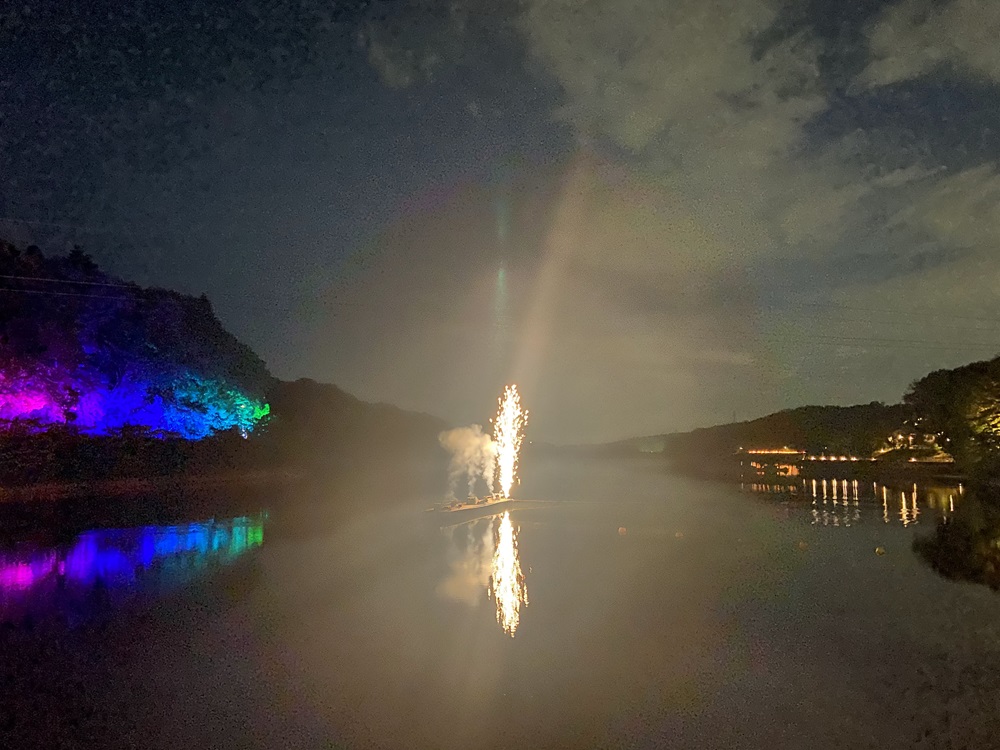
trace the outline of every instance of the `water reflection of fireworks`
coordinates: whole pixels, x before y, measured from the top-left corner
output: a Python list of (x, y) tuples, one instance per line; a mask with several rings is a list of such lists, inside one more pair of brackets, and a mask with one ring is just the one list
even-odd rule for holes
[(511, 521), (509, 512), (504, 512), (499, 525), (488, 590), (489, 595), (494, 598), (496, 605), (496, 618), (504, 632), (513, 637), (519, 624), (521, 606), (528, 604), (527, 588), (520, 564), (517, 545), (517, 533)]
[[(483, 554), (488, 552), (488, 541), (494, 542), (487, 584), (487, 595), (496, 603), (496, 618), (503, 631), (513, 637), (519, 624), (521, 606), (528, 604), (526, 584), (520, 563), (517, 545), (517, 531), (512, 524), (509, 512), (504, 512), (498, 523), (495, 537), (492, 532), (493, 524), (491, 519), (487, 536), (478, 542), (470, 531), (464, 554), (450, 562), (451, 574), (438, 588), (439, 594), (448, 598), (467, 601), (468, 584), (484, 572)], [(500, 489), (493, 500), (509, 499), (512, 488), (517, 480), (518, 460), (528, 414), (521, 406), (516, 384), (507, 387), (498, 401), (498, 412), (493, 421), (492, 453), (495, 457)]]

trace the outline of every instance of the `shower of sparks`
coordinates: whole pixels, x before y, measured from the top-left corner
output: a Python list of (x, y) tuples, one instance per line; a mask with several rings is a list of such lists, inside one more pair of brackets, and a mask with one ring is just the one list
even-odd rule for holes
[(517, 478), (518, 458), (523, 438), (523, 432), (529, 414), (521, 409), (520, 400), (516, 385), (506, 387), (503, 397), (498, 400), (499, 408), (493, 423), (493, 437), (497, 458), (498, 475), (502, 496), (508, 498)]
[(496, 602), (496, 618), (504, 632), (513, 637), (519, 624), (520, 606), (528, 604), (527, 590), (518, 555), (516, 532), (511, 521), (509, 512), (505, 512), (499, 526), (496, 546), (493, 558), (488, 591)]

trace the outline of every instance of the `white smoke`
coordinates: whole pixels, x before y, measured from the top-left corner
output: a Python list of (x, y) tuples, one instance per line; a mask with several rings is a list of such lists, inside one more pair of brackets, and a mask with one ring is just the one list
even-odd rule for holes
[(481, 478), (485, 483), (489, 492), (493, 492), (496, 461), (496, 449), (492, 439), (479, 424), (466, 427), (457, 428), (440, 433), (439, 442), (451, 455), (449, 467), (449, 496), (453, 498), (460, 481), (467, 481), (469, 495), (474, 493), (476, 482)]
[(483, 602), (491, 574), (494, 551), (494, 522), (492, 518), (468, 524), (452, 527), (445, 532), (449, 539), (448, 551), (449, 563), (449, 572), (439, 584), (436, 590), (437, 595), (444, 599), (475, 606)]

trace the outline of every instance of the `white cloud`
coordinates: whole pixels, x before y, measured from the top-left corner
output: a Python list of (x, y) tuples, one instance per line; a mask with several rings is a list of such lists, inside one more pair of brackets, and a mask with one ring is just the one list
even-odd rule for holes
[(905, 167), (893, 170), (874, 178), (873, 183), (877, 188), (889, 189), (902, 187), (923, 181), (943, 171), (944, 167), (930, 168), (919, 165)]
[[(823, 43), (804, 31), (759, 50), (753, 40), (772, 25), (783, 5), (780, 1), (525, 0), (518, 22), (531, 54), (558, 80), (565, 96), (558, 114), (587, 142), (612, 142), (627, 153), (619, 164), (586, 156), (584, 169), (570, 169), (559, 198), (573, 210), (541, 210), (532, 220), (545, 227), (516, 243), (532, 261), (510, 276), (513, 350), (528, 349), (533, 356), (512, 356), (516, 376), (545, 407), (560, 439), (597, 439), (728, 419), (737, 397), (772, 400), (754, 408), (892, 397), (927, 366), (928, 352), (912, 350), (909, 363), (871, 383), (870, 358), (894, 355), (876, 339), (924, 335), (863, 320), (821, 321), (787, 312), (779, 320), (755, 317), (754, 271), (820, 269), (801, 287), (849, 306), (909, 310), (1000, 308), (989, 293), (1000, 280), (993, 239), (1000, 236), (1000, 180), (991, 166), (943, 176), (940, 168), (898, 160), (879, 164), (861, 132), (805, 150), (805, 125), (829, 107), (817, 70)], [(454, 220), (473, 212), (459, 202), (442, 208), (442, 227), (460, 226), (461, 233), (431, 231), (427, 288), (440, 287), (442, 278), (463, 279), (450, 294), (450, 308), (432, 323), (417, 325), (392, 350), (394, 363), (411, 351), (412, 373), (430, 350), (448, 369), (427, 376), (436, 393), (447, 382), (457, 401), (474, 402), (470, 383), (490, 380), (492, 350), (483, 334), (492, 278), (474, 260), (482, 255), (471, 238), (489, 236), (490, 230)], [(871, 35), (873, 47), (883, 44), (888, 16), (901, 36), (896, 59), (866, 73), (871, 84), (920, 73), (928, 64), (917, 51), (927, 44), (911, 35), (924, 26), (908, 0), (878, 19)], [(391, 400), (430, 405), (432, 392), (401, 391), (394, 372), (377, 387)], [(951, 33), (971, 4), (960, 0), (935, 11)], [(422, 273), (414, 272), (387, 299), (420, 294)], [(991, 68), (967, 43), (958, 61), (982, 74)], [(455, 331), (442, 346), (440, 325)], [(816, 347), (810, 333), (832, 336)], [(412, 249), (414, 232), (399, 233)], [(463, 305), (463, 284), (469, 288), (469, 306)]]
[(944, 178), (926, 190), (922, 197), (903, 213), (894, 218), (894, 222), (923, 227), (946, 246), (972, 250), (975, 254), (996, 260), (1000, 243), (1000, 175), (995, 164), (984, 164)]
[[(690, 247), (693, 263), (732, 266), (784, 251), (784, 240), (798, 241), (812, 233), (827, 233), (831, 214), (816, 209), (820, 201), (839, 206), (832, 216), (839, 216), (854, 193), (834, 186), (846, 183), (840, 166), (829, 160), (820, 167), (794, 157), (801, 143), (803, 125), (827, 106), (818, 75), (819, 43), (806, 33), (797, 34), (757, 55), (753, 40), (771, 25), (784, 3), (764, 0), (734, 2), (687, 0), (667, 2), (601, 0), (587, 3), (538, 1), (529, 2), (520, 23), (533, 55), (544, 63), (562, 85), (567, 99), (561, 114), (585, 136), (607, 138), (641, 155), (658, 187), (642, 197), (645, 204), (662, 203), (653, 212), (668, 217), (671, 232), (649, 225), (648, 235), (662, 237), (657, 253), (671, 255), (676, 247)], [(793, 220), (774, 219), (803, 196), (809, 196), (814, 208), (800, 208)], [(819, 212), (819, 226), (798, 227)], [(649, 266), (650, 253), (640, 252), (639, 267)]]
[(796, 245), (807, 242), (826, 242), (829, 238), (837, 236), (851, 209), (870, 191), (870, 186), (862, 182), (854, 182), (838, 187), (811, 192), (805, 192), (787, 204), (780, 219), (784, 236), (789, 243)]
[(758, 84), (760, 65), (753, 60), (749, 37), (766, 29), (776, 16), (775, 3), (752, 0), (735, 4), (718, 0), (684, 0), (662, 4), (636, 0), (587, 2), (537, 0), (528, 4), (521, 24), (535, 54), (547, 64), (566, 90), (569, 99), (564, 115), (586, 133), (607, 135), (627, 147), (640, 150), (672, 124), (694, 120), (708, 121), (720, 117), (719, 96), (744, 94)]
[(992, 0), (952, 0), (943, 4), (926, 0), (904, 0), (887, 9), (869, 31), (869, 46), (873, 59), (859, 77), (858, 84), (868, 87), (883, 86), (915, 78), (930, 72), (940, 65), (951, 65), (995, 81), (1000, 81), (1000, 4)]
[(945, 261), (917, 268), (889, 279), (872, 282), (861, 280), (840, 292), (839, 299), (845, 303), (871, 306), (874, 299), (882, 308), (944, 313), (945, 317), (958, 315), (970, 318), (1000, 316), (1000, 300), (995, 292), (1000, 286), (1000, 265), (997, 261), (1000, 239), (1000, 173), (996, 164), (986, 164), (943, 177), (920, 187), (906, 207), (888, 218), (886, 227), (900, 233), (900, 242), (916, 245), (923, 242), (940, 251), (953, 253)]

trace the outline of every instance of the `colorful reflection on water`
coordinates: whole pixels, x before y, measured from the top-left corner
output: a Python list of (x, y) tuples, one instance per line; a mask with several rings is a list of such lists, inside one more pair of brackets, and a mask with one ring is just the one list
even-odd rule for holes
[(118, 529), (97, 529), (84, 532), (67, 544), (52, 549), (25, 543), (8, 550), (0, 550), (0, 614), (58, 603), (58, 599), (96, 590), (111, 594), (152, 588), (160, 590), (184, 585), (212, 570), (229, 565), (250, 551), (262, 545), (266, 513), (257, 515), (177, 524)]
[(745, 483), (740, 486), (745, 490), (757, 494), (777, 496), (795, 502), (795, 507), (807, 509), (813, 526), (848, 527), (859, 523), (876, 521), (885, 524), (898, 524), (906, 527), (922, 523), (925, 513), (933, 520), (947, 519), (953, 515), (964, 494), (963, 484), (926, 483), (889, 484), (855, 479), (805, 479), (792, 483)]

